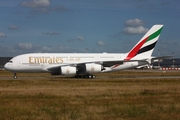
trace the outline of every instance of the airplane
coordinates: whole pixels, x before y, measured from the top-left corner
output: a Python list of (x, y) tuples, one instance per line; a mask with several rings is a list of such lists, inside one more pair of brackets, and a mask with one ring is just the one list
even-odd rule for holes
[(123, 54), (117, 53), (31, 53), (19, 55), (15, 57), (14, 57), (8, 62), (4, 65), (5, 70), (10, 71), (14, 73), (14, 78), (18, 78), (17, 77), (16, 73), (21, 72), (46, 72), (51, 73), (51, 75), (73, 76), (77, 78), (95, 78), (95, 77), (94, 73), (118, 71), (119, 70), (123, 70), (133, 68), (140, 66), (149, 64), (153, 62), (153, 61), (157, 59), (161, 59), (169, 57), (170, 56), (159, 57), (155, 57), (151, 56), (157, 41), (163, 28), (163, 25), (154, 25), (140, 40), (128, 53), (121, 53)]

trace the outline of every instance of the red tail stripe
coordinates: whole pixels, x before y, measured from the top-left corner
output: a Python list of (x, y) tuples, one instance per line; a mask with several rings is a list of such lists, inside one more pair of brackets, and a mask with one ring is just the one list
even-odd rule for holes
[(129, 60), (133, 58), (137, 53), (139, 50), (148, 39), (150, 37), (148, 37), (143, 40), (136, 46), (135, 47), (134, 49), (130, 51), (128, 55), (124, 60)]
[(121, 64), (117, 64), (112, 67), (115, 68), (119, 66)]

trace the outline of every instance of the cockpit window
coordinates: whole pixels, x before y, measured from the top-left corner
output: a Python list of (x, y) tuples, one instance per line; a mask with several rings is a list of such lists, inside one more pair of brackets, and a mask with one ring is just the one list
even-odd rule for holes
[(13, 61), (9, 61), (9, 63), (13, 63)]

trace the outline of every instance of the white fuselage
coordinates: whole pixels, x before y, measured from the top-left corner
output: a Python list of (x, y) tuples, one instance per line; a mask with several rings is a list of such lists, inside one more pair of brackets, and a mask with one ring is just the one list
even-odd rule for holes
[(17, 56), (13, 58), (8, 62), (5, 64), (4, 68), (9, 71), (14, 72), (14, 76), (16, 79), (16, 72), (48, 72), (52, 74), (53, 75), (71, 75), (87, 77), (87, 76), (93, 78), (92, 74), (94, 73), (101, 72), (107, 72), (127, 69), (136, 67), (149, 64), (152, 62), (152, 56), (151, 56), (157, 41), (160, 35), (163, 25), (153, 25), (151, 28), (139, 41), (128, 53), (121, 54), (113, 53), (109, 54), (105, 53), (72, 53), (37, 53), (25, 54)]
[[(13, 58), (7, 63), (5, 65), (5, 69), (14, 72), (49, 72), (48, 69), (48, 68), (52, 68), (58, 66), (62, 67), (63, 66), (75, 66), (78, 64), (85, 64), (89, 63), (102, 64), (108, 62), (112, 62), (123, 61), (127, 54), (120, 54), (112, 53), (114, 54), (102, 53), (97, 54), (91, 53), (62, 53), (64, 54), (56, 53), (32, 53), (30, 54), (25, 54), (17, 56)], [(137, 66), (147, 64), (147, 62), (143, 62), (133, 61), (131, 62), (123, 62), (120, 64), (114, 64), (110, 66), (106, 67), (103, 68), (107, 68), (101, 71), (102, 72), (108, 72), (117, 70), (121, 70), (130, 68), (137, 67)]]

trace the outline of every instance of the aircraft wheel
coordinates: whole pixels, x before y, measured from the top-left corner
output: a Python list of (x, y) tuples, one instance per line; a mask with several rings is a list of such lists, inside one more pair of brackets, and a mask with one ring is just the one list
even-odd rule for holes
[(97, 76), (92, 75), (92, 78), (95, 78)]
[(95, 76), (93, 75), (89, 75), (89, 78), (95, 78)]
[(95, 78), (95, 76), (93, 75), (75, 75), (75, 78), (87, 78), (92, 79), (90, 78)]
[(17, 76), (15, 72), (14, 75), (14, 79), (17, 79)]
[(90, 76), (89, 74), (88, 78), (92, 78), (91, 74)]

